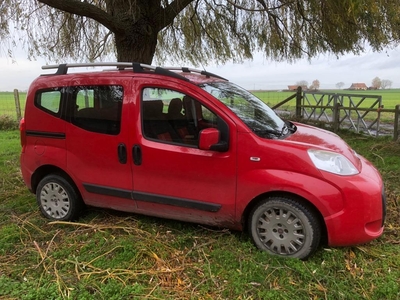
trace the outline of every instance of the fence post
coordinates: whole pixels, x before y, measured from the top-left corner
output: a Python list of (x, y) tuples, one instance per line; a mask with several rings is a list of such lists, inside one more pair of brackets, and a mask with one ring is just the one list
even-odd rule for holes
[(21, 113), (20, 103), (19, 92), (17, 89), (14, 89), (14, 96), (16, 112), (17, 117), (17, 121), (20, 122), (21, 118), (22, 118)]
[(396, 141), (399, 139), (399, 124), (400, 106), (399, 104), (395, 106), (394, 126), (394, 129), (393, 140)]
[(381, 113), (381, 109), (384, 109), (384, 105), (382, 105), (380, 104), (377, 110), (377, 118), (376, 125), (377, 123), (376, 128), (377, 128), (376, 131), (376, 137), (380, 136), (379, 135), (380, 121)]
[(332, 118), (333, 124), (333, 131), (337, 133), (340, 127), (340, 110), (341, 104), (337, 102), (335, 102), (333, 109), (333, 114)]
[(298, 86), (296, 94), (296, 118), (298, 118), (298, 119), (302, 117), (302, 106), (301, 108), (302, 102), (302, 87), (300, 86)]

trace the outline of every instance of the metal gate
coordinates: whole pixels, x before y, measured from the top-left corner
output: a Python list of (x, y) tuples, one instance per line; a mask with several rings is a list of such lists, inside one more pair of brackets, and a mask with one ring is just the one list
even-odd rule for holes
[(382, 96), (376, 95), (348, 94), (343, 94), (323, 92), (308, 92), (303, 92), (301, 110), (302, 108), (302, 117), (307, 121), (318, 121), (332, 123), (334, 128), (346, 128), (351, 129), (357, 132), (364, 132), (370, 135), (378, 135), (380, 124), (380, 110), (383, 108), (382, 103)]

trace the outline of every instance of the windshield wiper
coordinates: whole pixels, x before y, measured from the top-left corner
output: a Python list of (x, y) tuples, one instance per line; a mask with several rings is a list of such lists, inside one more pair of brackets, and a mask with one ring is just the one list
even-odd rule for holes
[[(296, 130), (287, 125), (286, 120), (281, 130), (265, 129), (266, 128), (260, 129), (253, 129), (254, 132), (259, 135), (266, 135), (264, 134), (273, 135), (279, 138), (286, 136), (289, 132), (289, 131), (292, 133)], [(289, 125), (291, 125), (290, 122)]]
[(282, 136), (282, 131), (275, 130), (269, 129), (253, 129), (253, 133), (254, 132), (258, 135), (259, 135), (263, 136), (267, 134), (269, 135), (273, 135), (279, 138), (280, 137)]

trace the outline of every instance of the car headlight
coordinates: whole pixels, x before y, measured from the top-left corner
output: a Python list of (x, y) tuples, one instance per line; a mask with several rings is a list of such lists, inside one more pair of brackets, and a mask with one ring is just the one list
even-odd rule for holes
[(351, 162), (344, 156), (338, 153), (328, 151), (313, 149), (309, 149), (308, 154), (314, 164), (318, 169), (340, 175), (354, 175), (360, 173)]

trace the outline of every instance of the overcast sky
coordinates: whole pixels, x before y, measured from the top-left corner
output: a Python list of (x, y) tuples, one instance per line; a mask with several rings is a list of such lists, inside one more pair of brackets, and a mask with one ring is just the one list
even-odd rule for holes
[[(322, 55), (310, 61), (301, 60), (292, 64), (272, 62), (265, 59), (260, 55), (255, 56), (254, 60), (245, 62), (241, 64), (226, 64), (222, 66), (211, 65), (207, 66), (206, 70), (217, 74), (248, 89), (279, 90), (303, 80), (307, 81), (309, 85), (317, 78), (320, 82), (320, 89), (335, 89), (338, 82), (345, 82), (345, 89), (353, 83), (360, 82), (370, 86), (373, 78), (377, 77), (393, 81), (392, 88), (400, 88), (400, 48), (379, 53), (367, 52), (359, 56), (349, 55), (337, 58), (333, 56)], [(14, 62), (2, 53), (0, 57), (0, 91), (10, 91), (14, 89), (27, 90), (31, 81), (43, 72), (41, 66), (45, 64), (44, 60), (29, 61), (23, 53), (16, 57)]]

